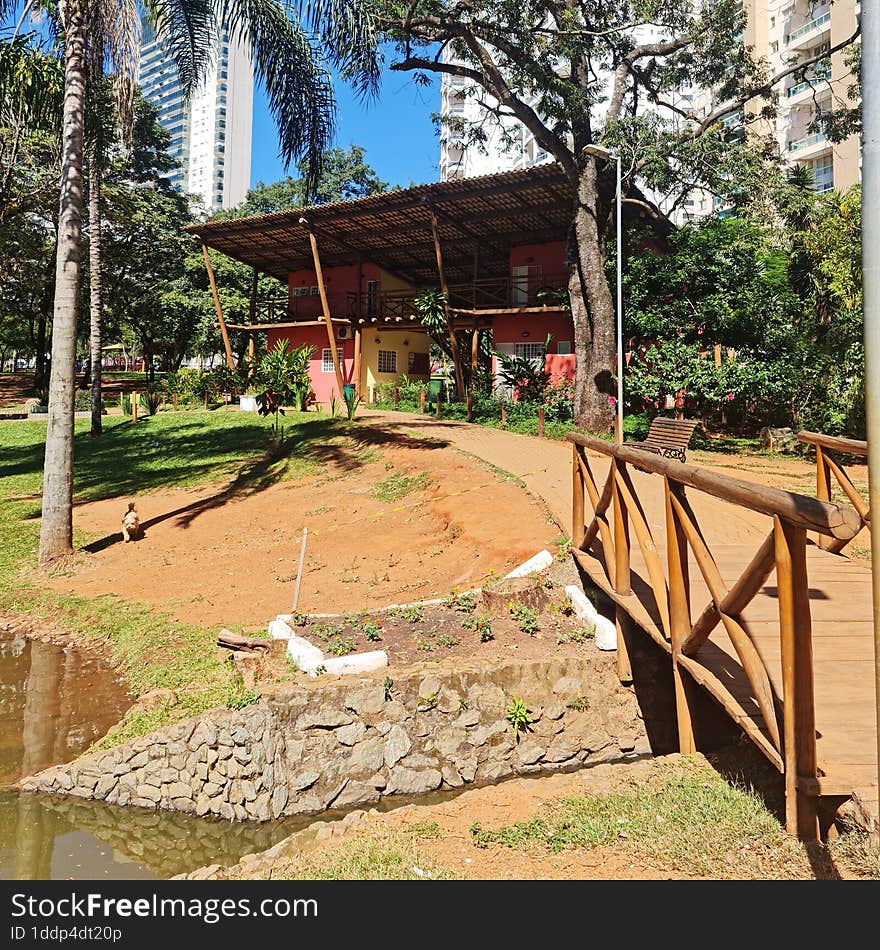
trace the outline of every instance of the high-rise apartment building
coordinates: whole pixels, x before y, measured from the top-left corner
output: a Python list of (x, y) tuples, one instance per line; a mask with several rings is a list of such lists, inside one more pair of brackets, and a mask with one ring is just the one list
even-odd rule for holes
[(145, 22), (138, 79), (142, 94), (159, 107), (159, 122), (171, 134), (170, 153), (180, 164), (171, 177), (174, 186), (185, 192), (199, 196), (207, 209), (214, 210), (236, 206), (245, 198), (250, 183), (253, 94), (253, 69), (248, 51), (240, 41), (231, 38), (225, 30), (220, 33), (213, 62), (204, 80), (188, 101), (184, 97), (173, 61), (164, 49), (162, 41)]
[[(817, 118), (836, 109), (853, 106), (847, 92), (856, 80), (846, 61), (851, 49), (847, 48), (807, 69), (805, 75), (791, 74), (778, 88), (778, 113), (775, 119), (757, 122), (752, 129), (756, 134), (771, 134), (777, 143), (781, 160), (790, 165), (805, 165), (813, 172), (816, 191), (844, 190), (861, 180), (859, 135), (852, 135), (838, 143), (832, 143), (821, 129), (815, 128)], [(746, 23), (743, 42), (753, 48), (755, 57), (765, 57), (772, 75), (779, 73), (792, 63), (809, 60), (852, 36), (860, 16), (860, 3), (855, 0), (837, 0), (832, 4), (825, 0), (745, 0)], [(758, 113), (761, 104), (753, 102), (747, 106), (747, 112)]]

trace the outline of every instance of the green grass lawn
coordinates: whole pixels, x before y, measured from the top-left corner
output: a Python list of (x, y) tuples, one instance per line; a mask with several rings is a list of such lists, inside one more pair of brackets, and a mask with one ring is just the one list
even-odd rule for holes
[[(45, 422), (0, 422), (0, 610), (56, 623), (83, 639), (104, 642), (136, 695), (161, 687), (173, 690), (176, 698), (160, 709), (130, 718), (123, 728), (103, 741), (106, 746), (216, 705), (241, 706), (253, 700), (229, 665), (219, 662), (215, 651), (216, 630), (177, 622), (151, 607), (109, 596), (89, 599), (46, 591), (40, 584), (37, 560)], [(346, 437), (346, 423), (323, 415), (288, 413), (283, 419), (285, 440), (277, 446), (271, 441), (272, 423), (254, 414), (222, 411), (168, 413), (139, 419), (136, 425), (121, 417), (105, 419), (104, 435), (92, 440), (87, 419), (76, 423), (75, 499), (84, 500), (134, 496), (156, 489), (224, 481), (242, 490), (314, 472), (327, 454), (357, 459), (358, 448)], [(74, 542), (78, 547), (94, 539), (78, 535)]]

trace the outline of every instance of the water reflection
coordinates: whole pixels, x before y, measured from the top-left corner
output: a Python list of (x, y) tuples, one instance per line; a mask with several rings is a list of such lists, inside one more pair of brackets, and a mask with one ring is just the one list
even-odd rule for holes
[(50, 796), (17, 793), (9, 787), (22, 776), (70, 760), (90, 746), (121, 718), (132, 699), (108, 665), (78, 650), (30, 640), (21, 633), (0, 632), (0, 879), (126, 879), (166, 877), (213, 863), (236, 863), (242, 855), (270, 847), (308, 821), (294, 820), (269, 824), (231, 823), (178, 814)]

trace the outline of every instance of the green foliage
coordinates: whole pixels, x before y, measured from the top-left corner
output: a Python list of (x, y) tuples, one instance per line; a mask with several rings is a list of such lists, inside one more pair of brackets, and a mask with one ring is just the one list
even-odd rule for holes
[(161, 389), (150, 387), (139, 395), (139, 405), (148, 415), (152, 416), (156, 414), (163, 399), (163, 395)]
[(587, 711), (590, 707), (589, 701), (586, 697), (580, 696), (565, 703), (566, 708), (576, 711)]
[(418, 623), (423, 621), (423, 612), (421, 606), (417, 605), (412, 605), (406, 607), (396, 608), (390, 612), (393, 616), (399, 617), (411, 623)]
[(311, 380), (309, 374), (309, 362), (316, 348), (305, 343), (290, 349), (288, 340), (282, 340), (258, 362), (255, 372), (255, 382), (258, 388), (257, 401), (259, 414), (265, 416), (274, 414), (274, 427), (277, 434), (279, 426), (279, 414), (284, 414), (284, 406), (292, 405), (298, 411), (303, 411), (311, 391)]
[(343, 656), (355, 652), (356, 648), (356, 643), (353, 637), (344, 637), (338, 636), (327, 644), (327, 652), (337, 656)]
[(377, 618), (369, 618), (361, 624), (361, 630), (368, 641), (374, 642), (378, 642), (382, 640), (382, 634), (381, 636), (382, 626), (381, 621)]
[[(529, 359), (510, 354), (495, 353), (499, 366), (498, 375), (502, 383), (516, 393), (518, 400), (527, 403), (543, 403), (551, 382), (551, 374), (545, 370), (545, 358)], [(544, 353), (548, 350), (552, 337), (548, 335), (544, 344)]]
[(473, 592), (458, 593), (454, 591), (442, 604), (445, 608), (464, 613), (473, 613), (477, 605), (477, 595)]
[(118, 397), (118, 404), (120, 409), (124, 416), (130, 417), (132, 413), (132, 398), (131, 394), (123, 394)]
[(537, 611), (523, 604), (516, 604), (510, 603), (509, 610), (511, 616), (518, 624), (522, 632), (532, 635), (538, 630), (538, 615)]
[(491, 615), (487, 612), (482, 612), (478, 614), (474, 613), (462, 620), (462, 628), (474, 630), (479, 636), (480, 642), (488, 642), (494, 639), (492, 631), (491, 620)]
[(518, 734), (527, 730), (532, 721), (527, 704), (521, 699), (514, 696), (511, 702), (506, 708), (505, 717), (513, 726), (514, 732)]
[(346, 408), (346, 412), (348, 421), (352, 421), (361, 402), (361, 397), (351, 388), (347, 389), (343, 389), (343, 398)]
[(374, 495), (379, 499), (388, 503), (399, 500), (416, 491), (426, 491), (430, 485), (430, 476), (425, 471), (412, 476), (407, 476), (402, 473), (396, 472), (386, 479), (377, 482), (374, 488)]

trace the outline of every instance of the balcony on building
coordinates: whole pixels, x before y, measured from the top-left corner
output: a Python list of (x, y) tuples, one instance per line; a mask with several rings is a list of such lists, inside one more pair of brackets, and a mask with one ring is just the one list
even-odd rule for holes
[(804, 161), (814, 158), (831, 150), (832, 144), (823, 131), (815, 132), (790, 140), (787, 145), (787, 152), (789, 157), (798, 161)]
[(807, 19), (788, 33), (786, 37), (786, 47), (790, 50), (801, 49), (813, 45), (826, 34), (830, 33), (831, 23), (830, 10), (826, 7), (823, 11), (821, 7), (813, 10)]

